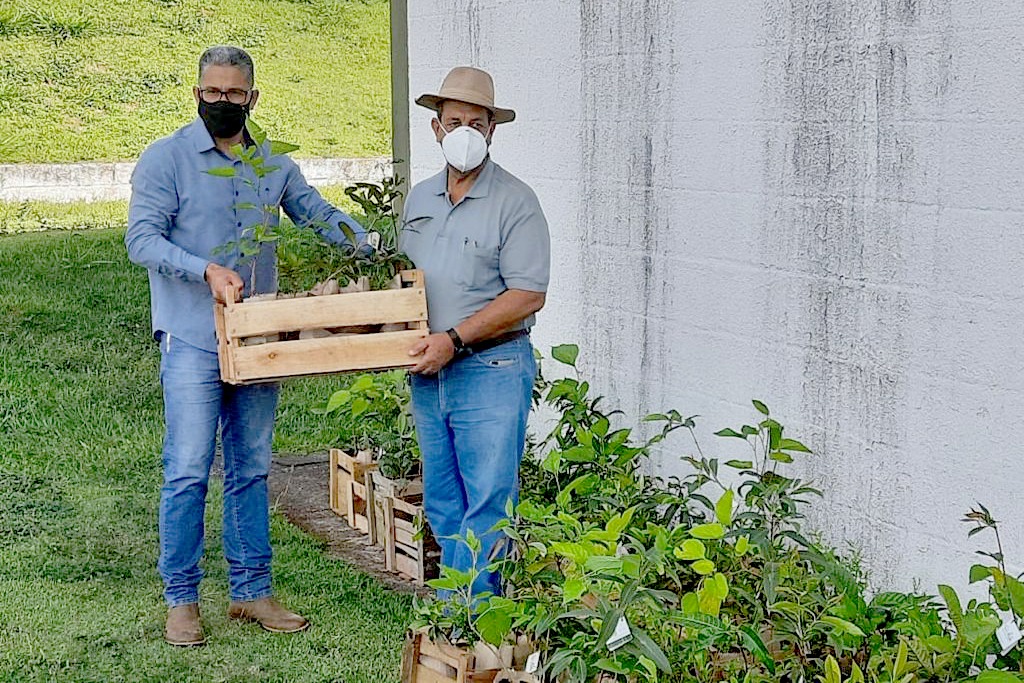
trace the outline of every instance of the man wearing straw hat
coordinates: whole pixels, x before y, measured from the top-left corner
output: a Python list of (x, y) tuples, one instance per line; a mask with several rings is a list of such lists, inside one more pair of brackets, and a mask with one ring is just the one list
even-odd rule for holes
[(522, 182), (489, 158), (489, 147), (497, 125), (513, 121), (516, 112), (495, 106), (493, 80), (484, 70), (459, 66), (448, 73), (438, 93), (419, 96), (415, 103), (437, 112), (431, 126), (447, 162), (443, 170), (413, 187), (405, 206), (401, 247), (425, 274), (431, 334), (410, 350), (418, 363), (412, 369), (412, 403), (424, 467), (426, 516), (442, 550), (442, 564), (465, 572), (474, 566), (469, 546), (450, 537), (467, 535), (470, 530), (483, 540), (476, 566), (482, 570), (474, 586), (474, 593), (499, 593), (499, 576), (483, 569), (499, 551), (500, 533), (492, 529), (504, 517), (507, 503), (517, 498), (518, 476), (536, 369), (529, 331), (545, 301), (550, 265), (549, 229), (535, 193)]

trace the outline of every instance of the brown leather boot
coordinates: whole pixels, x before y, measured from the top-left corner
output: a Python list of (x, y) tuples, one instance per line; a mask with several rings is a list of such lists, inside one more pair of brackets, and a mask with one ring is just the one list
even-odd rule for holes
[(205, 644), (206, 640), (201, 624), (198, 604), (193, 603), (171, 607), (168, 611), (164, 635), (165, 641), (172, 645), (182, 647), (197, 646)]
[(265, 630), (276, 633), (292, 633), (302, 631), (309, 627), (309, 621), (303, 617), (286, 609), (272, 597), (267, 597), (252, 601), (232, 601), (229, 606), (228, 615), (229, 619), (247, 622), (257, 622)]

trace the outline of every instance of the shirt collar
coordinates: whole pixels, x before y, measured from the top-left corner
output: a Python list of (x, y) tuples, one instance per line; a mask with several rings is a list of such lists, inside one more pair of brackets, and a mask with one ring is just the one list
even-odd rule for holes
[[(479, 198), (486, 197), (489, 193), (494, 172), (493, 169), (494, 163), (488, 156), (484, 162), (484, 167), (472, 186), (465, 196), (465, 198)], [(448, 168), (447, 165), (440, 173), (435, 176), (436, 182), (434, 188), (434, 193), (439, 196), (445, 195), (447, 191)]]
[(215, 144), (211, 136), (201, 118), (198, 117), (189, 125), (187, 135), (192, 141), (196, 151), (202, 153), (211, 150), (215, 148)]

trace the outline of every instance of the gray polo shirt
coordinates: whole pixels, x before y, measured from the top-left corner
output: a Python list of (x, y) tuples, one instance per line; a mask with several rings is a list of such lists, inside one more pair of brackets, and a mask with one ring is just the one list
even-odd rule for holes
[[(527, 185), (489, 159), (473, 186), (458, 205), (452, 206), (447, 191), (447, 169), (416, 185), (410, 192), (404, 208), (400, 247), (425, 274), (429, 326), (434, 333), (454, 327), (480, 310), (509, 288), (545, 293), (548, 285), (550, 266), (550, 241), (547, 223), (535, 194)], [(519, 327), (530, 328), (536, 320), (531, 315)]]

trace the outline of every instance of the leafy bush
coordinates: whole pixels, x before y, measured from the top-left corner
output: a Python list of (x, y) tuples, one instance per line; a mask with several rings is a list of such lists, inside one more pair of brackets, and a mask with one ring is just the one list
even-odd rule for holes
[(796, 458), (811, 456), (809, 448), (789, 435), (763, 402), (754, 401), (755, 423), (717, 431), (718, 438), (744, 444), (744, 459), (709, 458), (694, 440), (697, 455), (684, 458), (693, 468), (686, 476), (668, 481), (643, 474), (651, 447), (681, 428), (693, 433), (694, 419), (673, 411), (645, 418), (661, 428), (649, 439), (637, 440), (630, 429), (613, 429), (614, 412), (601, 412), (601, 401), (575, 373), (576, 346), (554, 348), (552, 356), (569, 368), (571, 376), (549, 382), (540, 378), (536, 396), (559, 415), (551, 434), (534, 448), (540, 458), (526, 464), (522, 500), (502, 527), (509, 542), (509, 553), (493, 564), (507, 582), (504, 596), (470, 595), (474, 575), (445, 568), (432, 586), (454, 594), (455, 600), (417, 602), (417, 625), (456, 642), (487, 641), (495, 647), (525, 633), (542, 653), (541, 675), (549, 681), (591, 683), (606, 675), (629, 681), (788, 681), (899, 683), (977, 680), (983, 683), (1021, 680), (1021, 647), (1013, 641), (1004, 649), (995, 636), (1003, 618), (1017, 627), (1024, 607), (1024, 584), (1007, 574), (997, 523), (982, 506), (966, 515), (973, 534), (994, 531), (997, 551), (981, 553), (996, 563), (972, 567), (970, 581), (987, 583), (992, 602), (970, 601), (965, 607), (950, 586), (939, 586), (941, 601), (923, 594), (891, 592), (869, 596), (866, 579), (856, 560), (805, 534), (801, 525), (807, 506), (822, 494), (785, 470)]
[(363, 450), (373, 451), (383, 475), (393, 479), (404, 479), (418, 474), (420, 458), (410, 407), (410, 391), (406, 374), (399, 369), (386, 372), (361, 374), (348, 387), (334, 392), (321, 412), (337, 416), (340, 431), (339, 441), (343, 448), (353, 453)]

